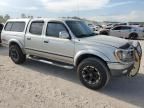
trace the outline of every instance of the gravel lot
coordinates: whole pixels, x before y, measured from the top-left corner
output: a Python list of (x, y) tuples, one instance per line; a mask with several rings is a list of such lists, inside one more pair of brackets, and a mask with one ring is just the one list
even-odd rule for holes
[[(29, 60), (23, 65), (16, 65), (12, 62), (8, 56), (8, 49), (0, 46), (0, 108), (125, 108), (138, 108), (136, 107), (144, 108), (144, 58), (142, 58), (142, 62), (141, 66), (140, 73), (137, 77), (131, 79), (126, 77), (117, 78), (113, 78), (106, 88), (100, 91), (96, 91), (90, 90), (86, 88), (80, 83), (74, 70), (69, 70), (54, 66), (41, 63), (35, 61)], [(144, 50), (144, 41), (141, 41), (141, 44)]]

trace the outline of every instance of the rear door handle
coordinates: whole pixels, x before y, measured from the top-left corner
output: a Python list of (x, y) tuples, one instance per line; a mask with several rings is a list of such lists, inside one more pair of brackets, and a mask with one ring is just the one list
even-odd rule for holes
[(27, 40), (31, 40), (30, 36), (28, 39), (27, 37)]

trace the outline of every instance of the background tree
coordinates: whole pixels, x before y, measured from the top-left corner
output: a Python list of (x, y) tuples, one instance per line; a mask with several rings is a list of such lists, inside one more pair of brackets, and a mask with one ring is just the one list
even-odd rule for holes
[(28, 16), (28, 18), (33, 18), (33, 16)]
[(7, 13), (4, 17), (4, 19), (6, 22), (9, 18), (10, 20), (10, 17)]
[(5, 22), (5, 18), (4, 20), (3, 16), (0, 15), (0, 23), (4, 23)]

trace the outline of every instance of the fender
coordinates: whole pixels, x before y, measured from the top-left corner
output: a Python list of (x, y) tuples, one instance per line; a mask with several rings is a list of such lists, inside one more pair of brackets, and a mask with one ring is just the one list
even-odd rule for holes
[(74, 60), (74, 66), (76, 66), (77, 61), (80, 56), (87, 54), (93, 55), (99, 57), (104, 60), (104, 61), (109, 62), (110, 60), (105, 54), (99, 51), (95, 50), (82, 50), (80, 51), (75, 55)]
[(25, 54), (24, 46), (23, 43), (22, 43), (16, 39), (11, 39), (8, 41), (8, 45), (9, 45), (14, 42), (14, 43), (18, 44), (24, 54)]

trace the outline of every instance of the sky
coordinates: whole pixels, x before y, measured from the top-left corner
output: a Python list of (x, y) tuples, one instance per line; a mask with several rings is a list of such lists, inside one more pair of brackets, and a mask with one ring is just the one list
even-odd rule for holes
[(125, 22), (129, 21), (144, 22), (144, 0), (4, 0), (0, 2), (0, 15), (3, 15), (8, 14), (14, 18), (19, 18), (23, 12), (24, 13), (27, 15), (31, 15), (35, 17), (39, 17), (37, 16), (44, 17), (57, 17), (78, 16), (84, 18), (86, 18), (98, 21), (121, 21)]

